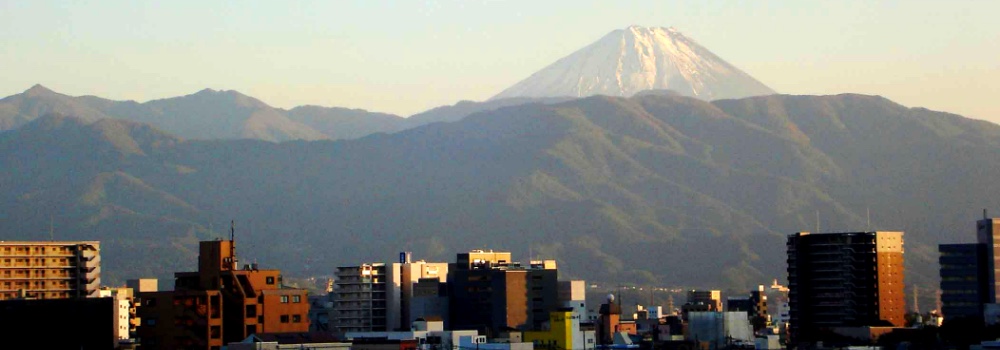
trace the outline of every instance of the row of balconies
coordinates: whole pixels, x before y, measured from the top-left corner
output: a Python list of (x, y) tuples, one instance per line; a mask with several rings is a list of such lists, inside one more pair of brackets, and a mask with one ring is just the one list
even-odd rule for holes
[(19, 285), (13, 285), (9, 287), (4, 285), (0, 285), (0, 292), (6, 292), (22, 290), (31, 291), (71, 291), (76, 289), (69, 286), (41, 286)]
[(347, 311), (347, 312), (352, 311), (358, 312), (362, 311), (375, 310), (386, 310), (385, 306), (378, 306), (356, 305), (336, 305), (335, 309), (342, 312)]
[(64, 257), (71, 257), (77, 254), (73, 251), (60, 251), (56, 250), (42, 251), (26, 250), (12, 249), (10, 250), (4, 249), (0, 251), (0, 257), (32, 257), (41, 256)]

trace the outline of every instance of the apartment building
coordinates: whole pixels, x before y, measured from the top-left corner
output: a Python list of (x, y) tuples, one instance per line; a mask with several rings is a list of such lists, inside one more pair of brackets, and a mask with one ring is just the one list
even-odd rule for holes
[[(388, 307), (390, 303), (387, 291), (387, 283), (391, 276), (384, 263), (366, 263), (361, 265), (338, 267), (335, 274), (336, 278), (334, 289), (335, 298), (334, 304), (333, 327), (336, 332), (368, 332), (391, 331)], [(399, 320), (398, 315), (394, 320), (398, 324)]]
[(96, 241), (37, 242), (25, 241), (0, 241), (0, 300), (20, 298), (47, 299), (97, 297), (100, 286), (100, 243)]
[(141, 304), (138, 309), (138, 315), (142, 322), (137, 331), (142, 349), (221, 349), (224, 344), (242, 341), (252, 334), (271, 333), (307, 332), (309, 328), (309, 304), (306, 290), (281, 286), (281, 271), (260, 269), (256, 264), (248, 264), (240, 268), (236, 256), (235, 242), (231, 239), (201, 242), (197, 272), (175, 272), (175, 285), (173, 291), (139, 293)]

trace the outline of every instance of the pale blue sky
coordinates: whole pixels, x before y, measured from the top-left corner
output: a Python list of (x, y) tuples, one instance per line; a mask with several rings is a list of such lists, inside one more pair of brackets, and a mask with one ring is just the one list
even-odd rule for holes
[(831, 94), (849, 92), (882, 95), (908, 106), (922, 106), (1000, 123), (1000, 27), (996, 24), (1000, 1), (827, 1), (676, 2), (672, 1), (309, 1), (225, 2), (181, 1), (137, 3), (130, 1), (76, 2), (0, 1), (0, 96), (16, 94), (38, 82), (61, 93), (143, 101), (193, 93), (204, 88), (238, 90), (279, 108), (305, 104), (358, 108), (406, 115), (461, 100), (483, 100), (613, 30), (631, 25), (672, 26), (779, 92), (793, 94)]

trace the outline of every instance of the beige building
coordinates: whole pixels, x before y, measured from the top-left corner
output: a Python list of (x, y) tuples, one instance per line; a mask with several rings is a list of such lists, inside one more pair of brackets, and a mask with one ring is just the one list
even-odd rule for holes
[(95, 241), (59, 242), (0, 241), (0, 300), (19, 298), (42, 299), (97, 297), (100, 285), (100, 243)]
[(99, 291), (99, 297), (104, 298), (113, 298), (115, 307), (113, 324), (115, 337), (115, 346), (125, 343), (131, 343), (132, 336), (136, 329), (137, 323), (132, 322), (135, 317), (135, 309), (133, 289), (125, 287), (115, 288), (102, 287)]
[[(413, 321), (419, 318), (434, 317), (447, 318), (447, 309), (441, 310), (440, 305), (441, 301), (438, 294), (441, 284), (447, 282), (448, 268), (448, 263), (441, 263), (427, 262), (423, 260), (411, 261), (410, 253), (405, 252), (401, 254), (401, 262), (392, 264), (387, 288), (389, 308), (387, 326), (389, 330), (410, 330)], [(427, 297), (420, 300), (413, 300), (421, 297)], [(424, 290), (417, 291), (418, 287)]]

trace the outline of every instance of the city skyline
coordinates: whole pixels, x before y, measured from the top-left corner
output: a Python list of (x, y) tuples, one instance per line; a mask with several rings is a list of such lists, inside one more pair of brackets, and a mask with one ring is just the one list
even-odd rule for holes
[(531, 4), (524, 2), (415, 2), (387, 4), (347, 3), (156, 4), (106, 3), (86, 6), (53, 2), (0, 4), (0, 42), (11, 49), (0, 55), (0, 65), (8, 68), (7, 79), (0, 84), (0, 96), (14, 95), (37, 83), (70, 95), (93, 95), (119, 100), (145, 101), (194, 93), (205, 88), (236, 90), (283, 109), (307, 104), (356, 108), (407, 115), (461, 100), (484, 100), (611, 31), (632, 25), (674, 27), (783, 95), (856, 93), (880, 95), (907, 106), (922, 107), (1000, 123), (1000, 108), (988, 98), (1000, 90), (1000, 74), (991, 59), (1000, 53), (990, 15), (998, 5), (971, 1), (944, 7), (935, 2), (837, 3), (773, 3), (734, 5), (719, 2), (667, 4), (656, 3), (554, 2)]

